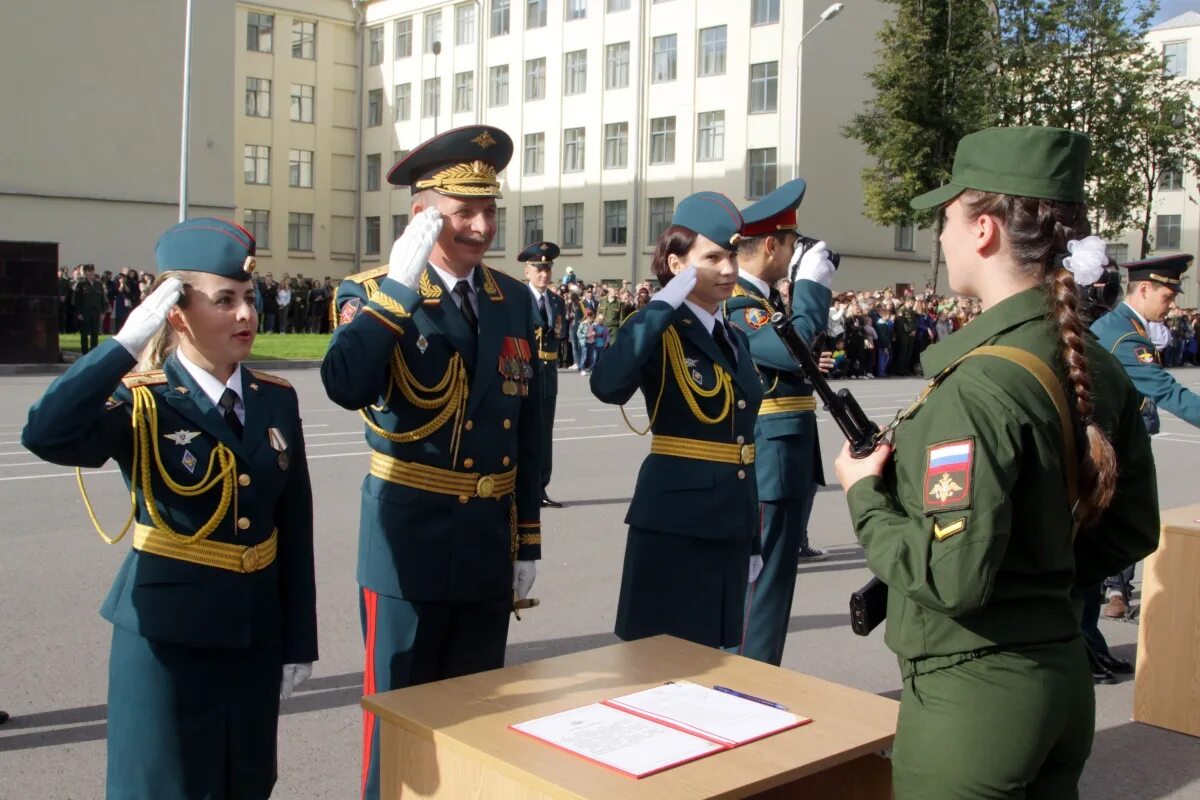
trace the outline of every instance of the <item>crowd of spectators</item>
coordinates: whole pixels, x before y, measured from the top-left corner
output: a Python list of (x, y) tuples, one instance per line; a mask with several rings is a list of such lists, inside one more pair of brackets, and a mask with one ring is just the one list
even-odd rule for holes
[(284, 273), (278, 282), (270, 271), (254, 276), (260, 333), (292, 334), (297, 333), (330, 333), (330, 305), (335, 289), (332, 279), (328, 275), (321, 280), (314, 278), (305, 278), (301, 273), (294, 276)]
[(98, 288), (101, 333), (109, 334), (118, 332), (131, 311), (149, 294), (155, 275), (129, 267), (122, 267), (118, 273), (107, 270), (97, 274), (93, 264), (81, 264), (74, 267), (61, 267), (58, 278), (59, 312), (59, 333), (73, 333), (79, 331), (84, 312), (92, 313), (92, 298), (82, 299), (89, 292), (80, 283), (87, 283)]

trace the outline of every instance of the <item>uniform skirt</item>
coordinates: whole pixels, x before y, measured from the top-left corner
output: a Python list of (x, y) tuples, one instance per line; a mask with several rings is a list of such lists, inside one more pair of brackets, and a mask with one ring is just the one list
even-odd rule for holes
[(107, 800), (256, 800), (269, 797), (276, 779), (276, 741), (282, 656), (278, 644), (261, 643), (248, 650), (198, 648), (154, 641), (114, 626), (109, 673), (107, 746)]
[(615, 633), (625, 641), (661, 634), (668, 634), (711, 647), (736, 647), (742, 640), (743, 613), (752, 540), (721, 540), (693, 538), (658, 532), (631, 525), (628, 534), (615, 628)]

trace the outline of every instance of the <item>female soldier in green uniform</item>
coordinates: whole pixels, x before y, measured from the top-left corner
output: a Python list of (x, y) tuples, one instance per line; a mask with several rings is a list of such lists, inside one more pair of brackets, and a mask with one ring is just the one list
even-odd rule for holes
[[(108, 800), (256, 799), (270, 797), (276, 778), (276, 733), (279, 702), (309, 675), (317, 654), (311, 494), (296, 394), (287, 381), (240, 365), (250, 352), (258, 325), (250, 274), (254, 267), (255, 240), (242, 228), (222, 220), (197, 218), (173, 226), (156, 244), (159, 286), (132, 312), (119, 334), (74, 364), (31, 409), (21, 442), (40, 458), (59, 464), (93, 468), (115, 459), (130, 490), (131, 516), (114, 543), (133, 525), (132, 544), (100, 613), (114, 625), (109, 668), (107, 778)], [(130, 373), (141, 354), (145, 371)]]
[(762, 565), (759, 549), (753, 434), (762, 392), (744, 334), (728, 326), (720, 307), (736, 286), (737, 268), (733, 256), (743, 218), (727, 197), (709, 191), (685, 197), (657, 244), (651, 267), (664, 288), (624, 325), (613, 346), (601, 357), (591, 376), (591, 391), (604, 403), (625, 404), (640, 387), (646, 399), (653, 436), (649, 455), (642, 464), (626, 522), (630, 524), (616, 622), (616, 635), (628, 640), (664, 633), (714, 647), (736, 647), (741, 642), (746, 581), (753, 581)]
[(1114, 359), (1088, 338), (1079, 317), (1073, 272), (1089, 273), (1104, 260), (1102, 242), (1080, 243), (1088, 231), (1083, 189), (1089, 142), (1083, 134), (1049, 128), (996, 128), (970, 134), (959, 143), (950, 184), (912, 201), (915, 209), (945, 206), (944, 247), (953, 292), (980, 297), (985, 311), (967, 327), (923, 353), (924, 374), (937, 377), (894, 427), (895, 448), (885, 445), (858, 462), (845, 449), (835, 464), (869, 568), (889, 586), (886, 643), (899, 657), (904, 683), (893, 763), (896, 798), (1075, 798), (1094, 731), (1094, 691), (1080, 631), (1077, 586), (1090, 583), (1154, 550), (1158, 527), (1155, 474), (1149, 440), (1138, 418), (1138, 396)]

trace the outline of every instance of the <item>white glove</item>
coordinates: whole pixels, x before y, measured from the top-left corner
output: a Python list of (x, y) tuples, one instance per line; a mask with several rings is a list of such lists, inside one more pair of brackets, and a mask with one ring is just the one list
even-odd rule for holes
[(183, 282), (176, 278), (168, 278), (134, 309), (130, 313), (121, 329), (114, 337), (133, 358), (138, 358), (150, 340), (162, 327), (166, 319), (168, 311), (178, 302), (183, 290)]
[(695, 266), (688, 266), (676, 275), (662, 288), (653, 296), (652, 300), (660, 300), (668, 303), (674, 308), (678, 309), (685, 299), (695, 287), (697, 282), (697, 271)]
[(415, 291), (422, 271), (428, 262), (429, 256), (441, 230), (443, 222), (439, 210), (431, 207), (418, 214), (392, 246), (388, 262), (388, 277)]
[(312, 662), (309, 663), (287, 664), (283, 666), (280, 690), (280, 700), (287, 700), (297, 688), (312, 675)]
[(755, 583), (762, 571), (764, 562), (761, 555), (751, 555), (749, 565), (749, 572), (748, 583)]
[(823, 241), (819, 241), (801, 255), (799, 247), (793, 257), (790, 266), (790, 273), (792, 282), (801, 279), (811, 280), (827, 288), (831, 286), (833, 276), (836, 268), (831, 259), (828, 244)]
[(531, 560), (517, 560), (514, 565), (513, 589), (518, 599), (525, 599), (533, 586), (536, 576), (536, 562)]

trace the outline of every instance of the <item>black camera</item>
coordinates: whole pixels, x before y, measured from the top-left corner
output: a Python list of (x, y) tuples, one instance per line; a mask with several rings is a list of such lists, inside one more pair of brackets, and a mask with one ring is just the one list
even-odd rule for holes
[[(798, 238), (797, 245), (802, 256), (806, 252), (814, 246), (819, 243), (820, 240), (797, 233)], [(830, 248), (827, 248), (830, 255), (830, 259), (836, 270), (840, 265), (840, 254)]]
[(1079, 287), (1081, 311), (1089, 322), (1099, 318), (1116, 307), (1120, 299), (1121, 293), (1121, 287), (1119, 270), (1111, 267), (1106, 269), (1099, 281), (1093, 284)]

